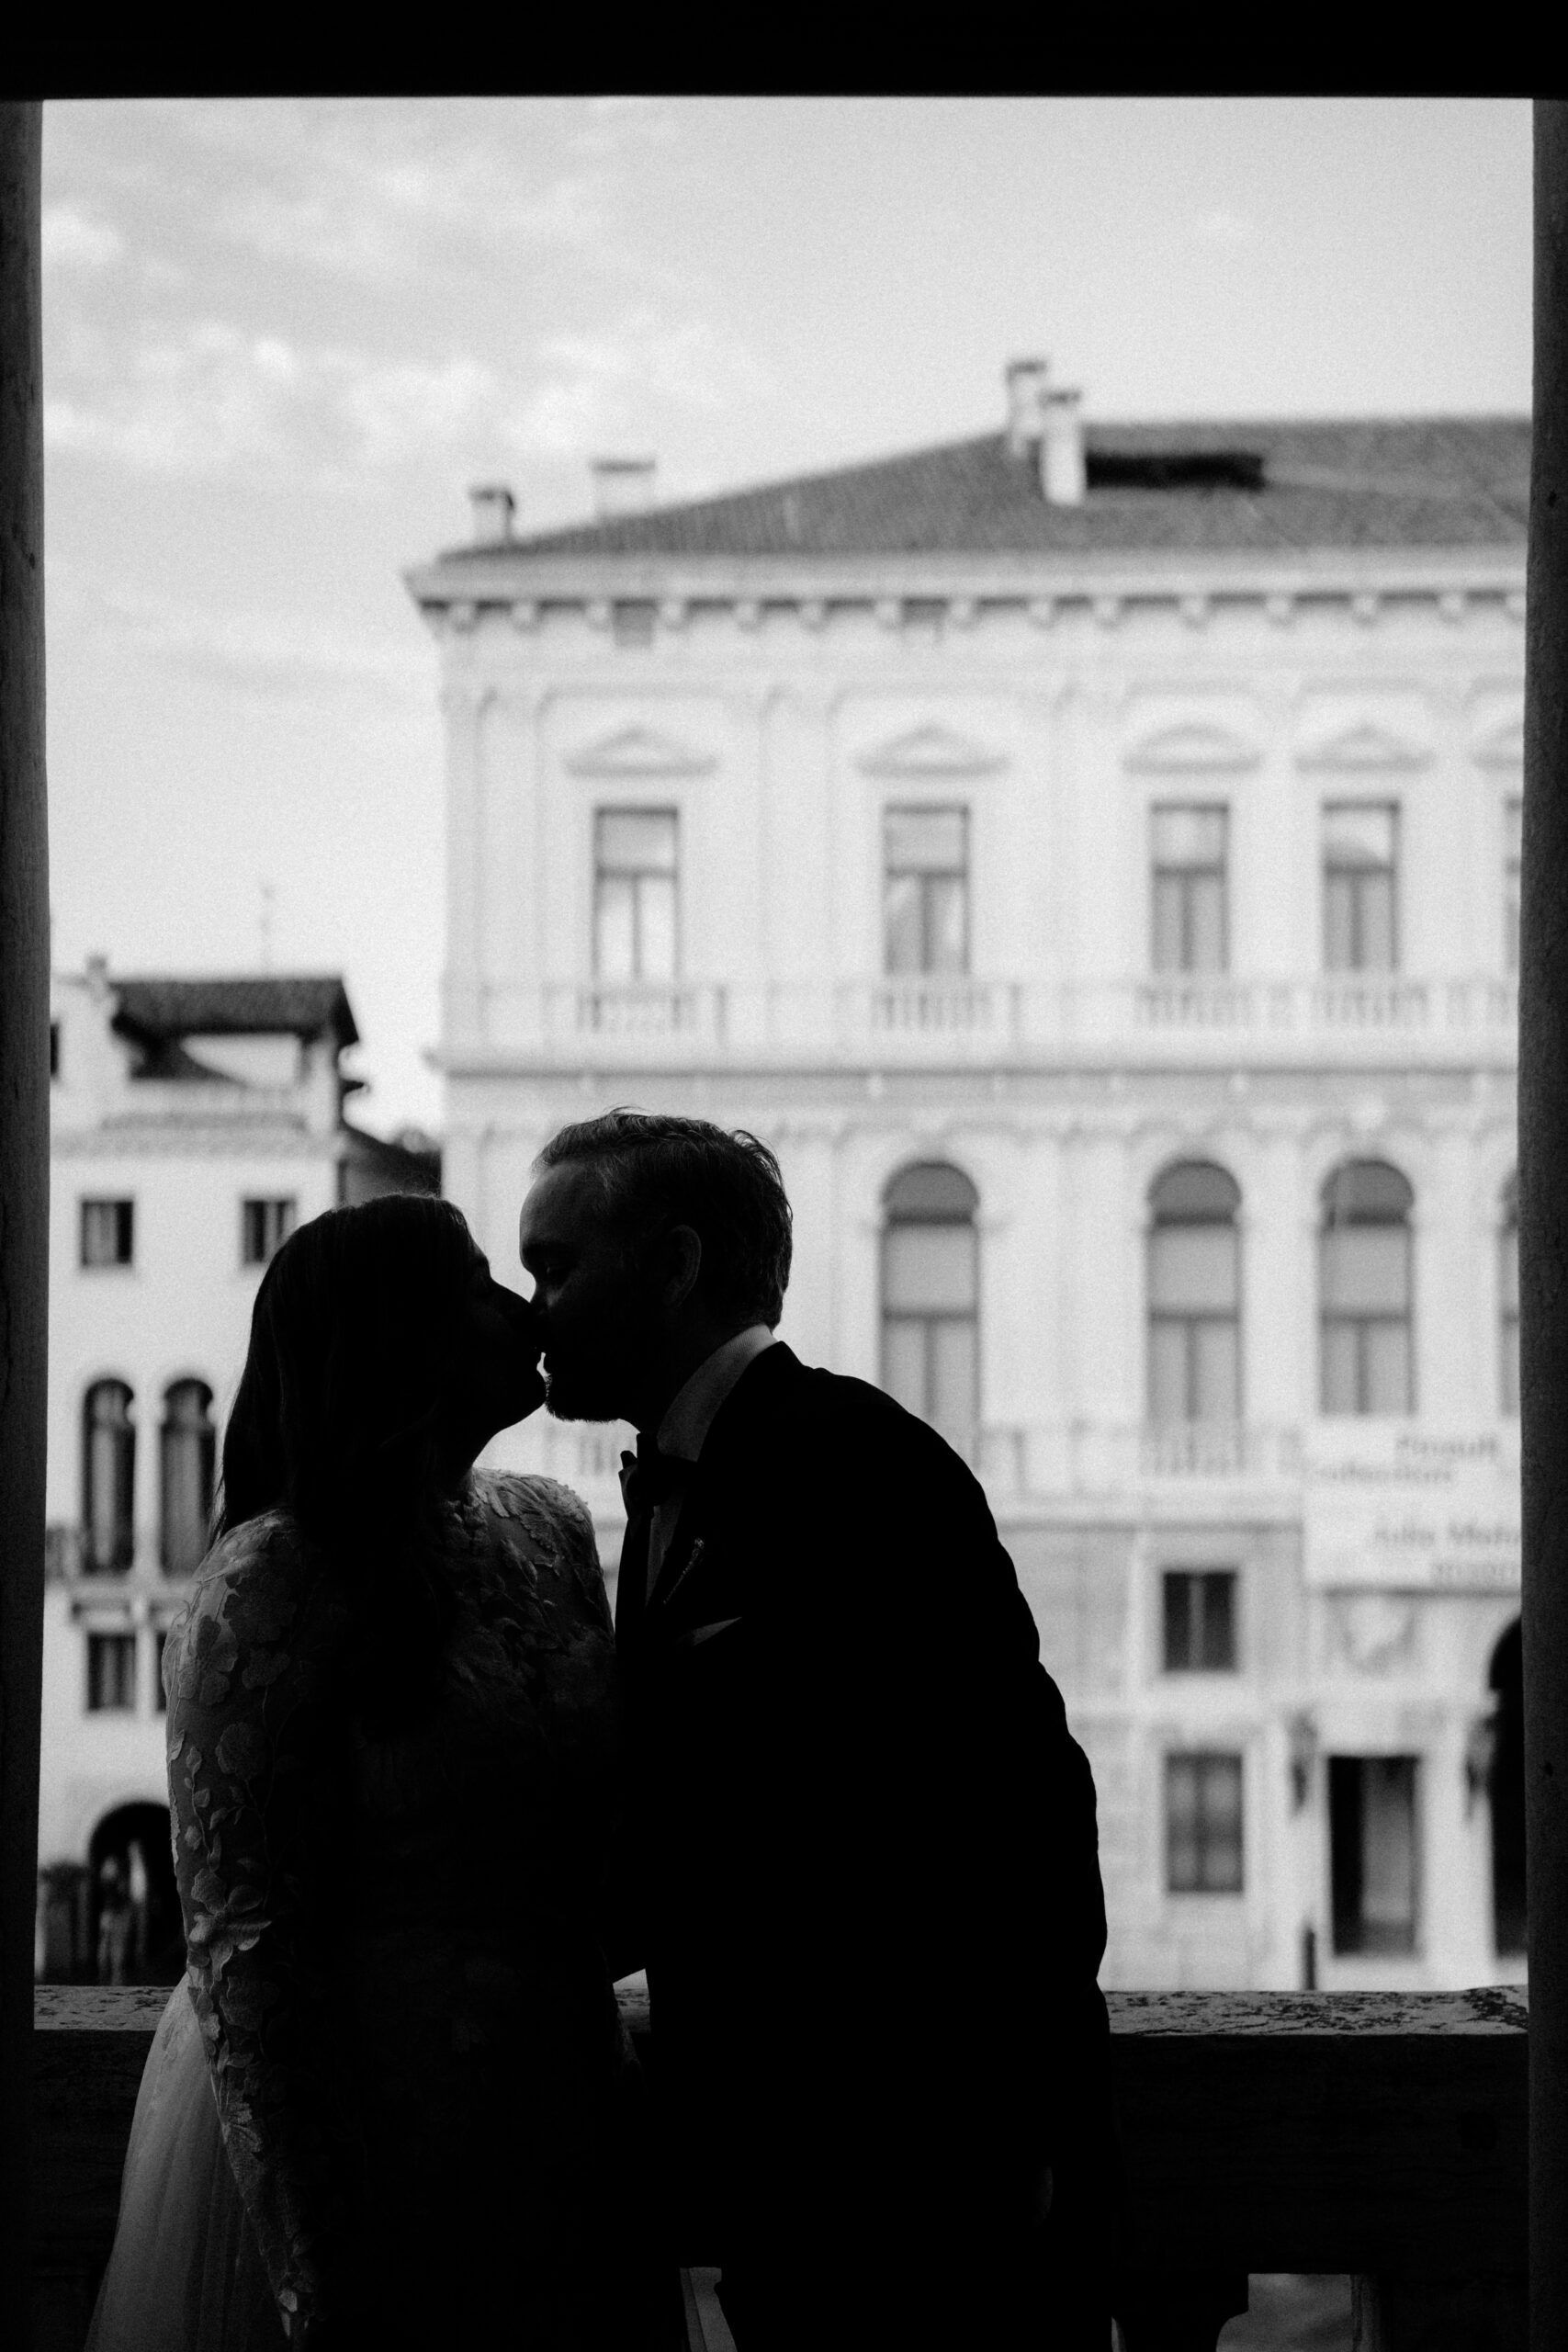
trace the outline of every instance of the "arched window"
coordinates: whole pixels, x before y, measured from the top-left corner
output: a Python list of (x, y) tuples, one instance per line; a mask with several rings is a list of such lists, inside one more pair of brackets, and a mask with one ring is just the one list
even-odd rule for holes
[(124, 1382), (110, 1379), (96, 1383), (87, 1390), (84, 1405), (82, 1523), (85, 1564), (90, 1572), (114, 1572), (128, 1569), (133, 1558), (135, 1430), (131, 1417), (132, 1391)]
[(1148, 1393), (1152, 1422), (1235, 1422), (1240, 1417), (1238, 1186), (1224, 1170), (1207, 1162), (1183, 1162), (1166, 1170), (1152, 1186), (1148, 1259)]
[(1386, 1163), (1367, 1160), (1345, 1163), (1324, 1184), (1320, 1270), (1321, 1343), (1321, 1408), (1325, 1414), (1391, 1415), (1411, 1412), (1415, 1403), (1412, 1334), (1412, 1253), (1409, 1218), (1415, 1197), (1406, 1178)]
[(210, 1415), (212, 1390), (198, 1379), (184, 1379), (166, 1389), (161, 1441), (162, 1564), (166, 1576), (182, 1577), (192, 1574), (206, 1554), (213, 1493), (215, 1438)]
[(977, 1238), (974, 1223), (978, 1196), (968, 1178), (949, 1164), (925, 1163), (907, 1168), (886, 1190), (883, 1250), (883, 1385), (891, 1396), (932, 1424), (960, 1453), (972, 1453), (977, 1418)]
[(1517, 1190), (1517, 1176), (1510, 1176), (1503, 1191), (1498, 1235), (1499, 1361), (1499, 1403), (1503, 1414), (1517, 1417), (1519, 1411), (1519, 1313)]

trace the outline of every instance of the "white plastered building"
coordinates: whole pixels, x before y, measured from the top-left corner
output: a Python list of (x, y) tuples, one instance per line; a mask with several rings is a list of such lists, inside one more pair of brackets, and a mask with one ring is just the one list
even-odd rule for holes
[[(796, 1263), (782, 1330), (803, 1357), (887, 1385), (948, 1429), (981, 1475), (1099, 1785), (1112, 1985), (1448, 1985), (1521, 1976), (1513, 1186), (1527, 423), (1515, 418), (1098, 426), (1034, 362), (1008, 371), (1005, 429), (970, 443), (662, 509), (647, 468), (604, 466), (593, 523), (524, 537), (505, 490), (475, 492), (475, 539), (408, 575), (441, 650), (447, 752), (446, 1188), (516, 1281), (515, 1219), (536, 1151), (559, 1125), (624, 1102), (752, 1127), (777, 1149), (796, 1214)], [(536, 1421), (508, 1442), (508, 1458), (560, 1475), (588, 1496), (615, 1557), (618, 1433)]]
[(344, 1120), (344, 1099), (357, 1084), (340, 1066), (358, 1033), (337, 976), (118, 977), (96, 958), (82, 975), (59, 974), (51, 986), (51, 1170), (46, 1580), (39, 1823), (39, 1973), (96, 1973), (101, 1870), (123, 1864), (133, 1843), (139, 1906), (124, 1963), (130, 1972), (175, 1970), (178, 1924), (168, 1857), (161, 1656), (163, 1635), (205, 1550), (220, 1429), (242, 1370), (259, 1275), (285, 1233), (324, 1209), (384, 1191), (439, 1188), (437, 1157), (367, 1136)]

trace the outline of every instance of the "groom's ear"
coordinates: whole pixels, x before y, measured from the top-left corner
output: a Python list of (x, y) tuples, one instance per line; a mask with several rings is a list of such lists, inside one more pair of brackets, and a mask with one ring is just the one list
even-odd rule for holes
[(672, 1310), (683, 1305), (690, 1296), (700, 1277), (703, 1250), (702, 1238), (694, 1227), (679, 1225), (670, 1228), (663, 1239), (664, 1263), (661, 1284), (663, 1304)]

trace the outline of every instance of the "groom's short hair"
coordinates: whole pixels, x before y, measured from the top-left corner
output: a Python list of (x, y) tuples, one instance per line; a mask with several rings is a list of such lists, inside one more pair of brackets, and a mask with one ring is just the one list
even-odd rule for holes
[(579, 1162), (592, 1169), (599, 1187), (601, 1214), (633, 1243), (661, 1228), (688, 1224), (703, 1241), (702, 1283), (717, 1311), (775, 1326), (780, 1319), (792, 1259), (792, 1213), (777, 1160), (769, 1147), (745, 1129), (728, 1131), (701, 1119), (618, 1108), (595, 1118), (566, 1126), (550, 1138), (534, 1164), (539, 1170)]

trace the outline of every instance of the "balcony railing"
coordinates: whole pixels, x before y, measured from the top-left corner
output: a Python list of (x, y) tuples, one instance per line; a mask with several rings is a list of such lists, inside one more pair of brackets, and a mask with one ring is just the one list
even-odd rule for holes
[(694, 983), (605, 983), (551, 989), (547, 992), (547, 1034), (556, 1041), (575, 1044), (596, 1040), (613, 1044), (650, 1038), (721, 1048), (726, 1036), (726, 991), (722, 987)]
[(1126, 1495), (1142, 1487), (1186, 1487), (1214, 1482), (1286, 1486), (1301, 1475), (1301, 1433), (1293, 1428), (1201, 1421), (1129, 1425), (1080, 1422), (987, 1426), (981, 1434), (977, 1464), (983, 1480), (995, 1497)]
[(1115, 981), (1057, 983), (983, 977), (871, 978), (846, 982), (555, 984), (511, 996), (497, 1035), (539, 1039), (551, 1053), (575, 1058), (598, 1055), (782, 1056), (914, 1062), (956, 1056), (965, 1060), (1104, 1051), (1213, 1058), (1250, 1049), (1263, 1058), (1280, 1050), (1378, 1055), (1406, 1043), (1452, 1054), (1510, 1047), (1517, 1030), (1517, 984), (1510, 978), (1347, 974), (1279, 978), (1170, 975)]
[[(1115, 2296), (1127, 2352), (1211, 2352), (1224, 2321), (1247, 2308), (1249, 2273), (1348, 2274), (1354, 2284), (1358, 2343), (1371, 2352), (1516, 2352), (1526, 2338), (1527, 2171), (1527, 2004), (1517, 1990), (1488, 1989), (1458, 1994), (1125, 1993), (1110, 1995), (1113, 2077), (1131, 2198), (1132, 2246)], [(141, 2072), (167, 1994), (162, 1989), (39, 1988), (35, 2003), (37, 2342), (68, 2352), (80, 2347), (114, 2229), (120, 2174)], [(700, 2209), (678, 2214), (681, 2258), (694, 2267), (723, 2258)], [(658, 2054), (643, 1999), (623, 1996), (623, 2009), (656, 2086)], [(769, 1987), (759, 1995), (758, 2032), (765, 2032)], [(693, 2310), (693, 2352), (701, 2352), (700, 2318)]]

